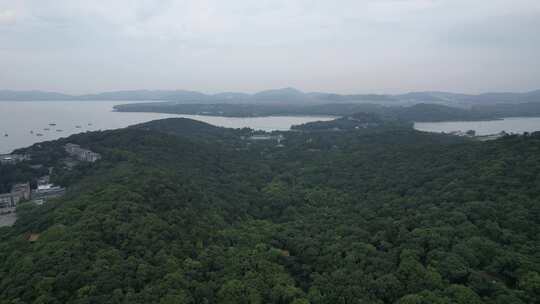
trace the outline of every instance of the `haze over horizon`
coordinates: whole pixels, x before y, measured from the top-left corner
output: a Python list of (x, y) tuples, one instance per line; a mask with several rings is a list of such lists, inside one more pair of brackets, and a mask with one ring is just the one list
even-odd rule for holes
[(286, 1), (173, 1), (100, 1), (85, 2), (62, 0), (51, 2), (23, 0), (19, 1), (0, 0), (0, 88), (19, 90), (39, 90), (78, 94), (137, 89), (182, 89), (213, 93), (230, 91), (255, 92), (271, 88), (294, 87), (306, 92), (321, 91), (340, 93), (402, 93), (412, 91), (447, 91), (459, 93), (472, 93), (537, 90), (540, 86), (540, 34), (540, 2), (532, 0), (507, 1), (503, 0), (479, 1), (471, 7), (470, 1), (424, 0), (340, 1), (336, 4), (318, 0)]
[(24, 90), (15, 90), (8, 88), (0, 88), (0, 93), (30, 93), (35, 92), (36, 94), (45, 93), (59, 94), (76, 97), (95, 96), (106, 94), (131, 93), (135, 94), (139, 92), (157, 93), (158, 92), (182, 92), (198, 94), (202, 94), (208, 96), (216, 96), (224, 94), (240, 94), (248, 96), (253, 96), (261, 93), (274, 92), (281, 94), (289, 94), (286, 92), (297, 92), (309, 96), (309, 94), (333, 94), (347, 96), (358, 95), (367, 96), (371, 95), (384, 96), (404, 96), (408, 94), (423, 93), (438, 93), (458, 95), (477, 96), (481, 96), (487, 94), (516, 94), (539, 93), (540, 89), (531, 89), (519, 91), (510, 91), (506, 90), (481, 92), (475, 93), (459, 92), (444, 90), (428, 90), (416, 91), (406, 90), (394, 92), (385, 92), (381, 91), (376, 93), (368, 91), (362, 92), (354, 92), (346, 93), (331, 91), (307, 91), (300, 88), (292, 87), (282, 87), (278, 88), (269, 88), (258, 91), (231, 91), (205, 91), (177, 88), (164, 88), (160, 89), (144, 88), (123, 89), (102, 91), (74, 93), (70, 93), (61, 91), (30, 89)]

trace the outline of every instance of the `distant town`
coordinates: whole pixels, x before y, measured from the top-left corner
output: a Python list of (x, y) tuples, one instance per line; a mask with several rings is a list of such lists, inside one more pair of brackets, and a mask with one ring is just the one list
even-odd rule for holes
[[(15, 212), (18, 204), (26, 202), (30, 202), (40, 206), (49, 200), (61, 197), (65, 194), (66, 189), (60, 186), (51, 183), (51, 175), (54, 169), (51, 167), (48, 174), (41, 177), (37, 180), (36, 187), (32, 190), (30, 182), (17, 183), (12, 186), (10, 192), (4, 193), (0, 193), (0, 226), (12, 225), (16, 219)], [(64, 160), (64, 164), (67, 168), (71, 168), (79, 162), (88, 162), (93, 163), (101, 159), (101, 155), (88, 149), (85, 149), (76, 144), (69, 143), (64, 146), (65, 151), (69, 157)], [(31, 154), (5, 154), (0, 156), (0, 165), (15, 165), (21, 162), (32, 160)], [(38, 168), (42, 166), (38, 164), (32, 166)]]

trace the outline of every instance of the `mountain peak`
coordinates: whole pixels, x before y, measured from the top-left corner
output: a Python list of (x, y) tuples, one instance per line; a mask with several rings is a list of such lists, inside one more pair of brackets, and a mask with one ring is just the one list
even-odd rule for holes
[(305, 94), (301, 91), (297, 89), (290, 87), (287, 87), (283, 88), (273, 89), (261, 91), (253, 95), (255, 96), (259, 95), (278, 94), (297, 95), (303, 95)]

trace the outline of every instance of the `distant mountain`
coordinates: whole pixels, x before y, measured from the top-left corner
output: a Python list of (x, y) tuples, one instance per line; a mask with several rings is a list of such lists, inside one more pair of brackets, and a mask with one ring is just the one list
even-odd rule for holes
[(0, 90), (0, 100), (9, 101), (31, 101), (54, 100), (69, 100), (74, 99), (74, 96), (69, 95), (60, 93), (53, 92), (37, 91), (22, 91), (4, 90)]
[(540, 90), (536, 90), (531, 92), (521, 93), (486, 93), (474, 96), (472, 103), (477, 104), (483, 104), (506, 103), (519, 103), (540, 102)]
[(174, 91), (166, 90), (133, 90), (131, 91), (117, 91), (83, 95), (78, 96), (75, 98), (82, 100), (109, 100), (116, 101), (135, 100), (139, 101), (144, 100), (175, 100), (186, 102), (203, 102), (212, 98), (205, 94), (199, 92), (179, 90)]
[(250, 100), (257, 103), (276, 103), (280, 104), (295, 103), (304, 103), (308, 102), (312, 99), (309, 95), (302, 92), (296, 89), (292, 88), (283, 88), (281, 89), (269, 90), (258, 92), (251, 96)]
[(398, 95), (394, 95), (395, 98), (403, 102), (412, 103), (436, 103), (457, 106), (468, 106), (505, 103), (509, 104), (513, 104), (533, 102), (540, 102), (540, 90), (523, 93), (485, 93), (477, 95), (465, 94), (460, 94), (444, 92), (414, 92)]
[(306, 93), (291, 87), (279, 89), (267, 90), (252, 94), (236, 92), (228, 92), (213, 94), (206, 94), (194, 91), (182, 90), (139, 90), (117, 91), (80, 95), (71, 95), (53, 92), (33, 91), (22, 91), (0, 90), (0, 100), (8, 101), (57, 100), (100, 100), (123, 101), (168, 101), (183, 104), (268, 104), (291, 105), (310, 105), (340, 103), (374, 103), (384, 105), (411, 105), (423, 103), (437, 104), (467, 108), (479, 105), (493, 105), (503, 103), (509, 104), (532, 103), (540, 102), (540, 90), (523, 93), (486, 93), (477, 95), (467, 94), (460, 94), (445, 92), (412, 92), (404, 94), (391, 95), (383, 94), (342, 94), (319, 92)]
[(443, 95), (437, 92), (411, 92), (409, 93), (403, 94), (395, 96), (395, 98), (402, 101), (423, 102), (441, 102), (448, 101), (453, 99), (453, 96), (447, 96), (452, 94), (448, 93), (443, 93), (449, 95), (445, 96), (441, 96)]
[(400, 101), (396, 98), (390, 95), (368, 94), (360, 94), (344, 95), (332, 93), (309, 93), (310, 96), (315, 99), (327, 102), (352, 103), (356, 102), (361, 103), (369, 103), (373, 102), (386, 103), (395, 103)]
[(525, 103), (511, 104), (507, 103), (480, 105), (474, 106), (471, 108), (471, 112), (476, 113), (481, 113), (484, 115), (495, 117), (540, 117), (540, 102), (529, 102)]
[(230, 92), (226, 92), (222, 93), (219, 93), (212, 95), (212, 99), (215, 100), (220, 101), (224, 103), (231, 102), (240, 102), (249, 100), (251, 97), (251, 95), (246, 93)]

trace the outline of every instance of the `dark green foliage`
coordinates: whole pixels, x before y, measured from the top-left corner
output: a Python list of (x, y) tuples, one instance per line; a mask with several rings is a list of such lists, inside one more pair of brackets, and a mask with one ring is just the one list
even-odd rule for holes
[(299, 130), (308, 132), (321, 131), (338, 131), (349, 130), (369, 129), (370, 134), (374, 129), (384, 129), (386, 130), (394, 128), (401, 129), (412, 128), (413, 124), (406, 121), (402, 121), (395, 117), (389, 117), (371, 113), (358, 112), (354, 114), (345, 116), (340, 118), (329, 121), (318, 121), (296, 126), (292, 126), (292, 130)]
[(441, 105), (420, 103), (409, 107), (403, 107), (395, 108), (396, 115), (402, 120), (407, 121), (445, 121), (474, 120), (478, 120), (501, 117), (506, 117), (504, 116), (490, 116), (480, 112), (476, 112), (458, 108)]
[(540, 103), (537, 99), (535, 102), (531, 102), (514, 104), (499, 103), (499, 104), (473, 106), (471, 110), (476, 113), (482, 113), (486, 115), (497, 117), (538, 117), (540, 114)]
[[(19, 219), (14, 227), (0, 230), (0, 303), (382, 303), (538, 303), (540, 288), (540, 135), (508, 136), (496, 141), (482, 143), (449, 136), (421, 133), (408, 128), (382, 128), (328, 132), (285, 132), (284, 148), (271, 143), (251, 144), (239, 139), (244, 131), (225, 130), (176, 120), (167, 120), (134, 128), (73, 136), (67, 140), (89, 147), (103, 155), (103, 159), (92, 166), (77, 167), (71, 172), (59, 171), (57, 178), (70, 187), (67, 197), (41, 206), (21, 205), (18, 210)], [(42, 145), (43, 150), (58, 151), (65, 140)], [(28, 233), (40, 233), (39, 239), (33, 243), (26, 240)]]

